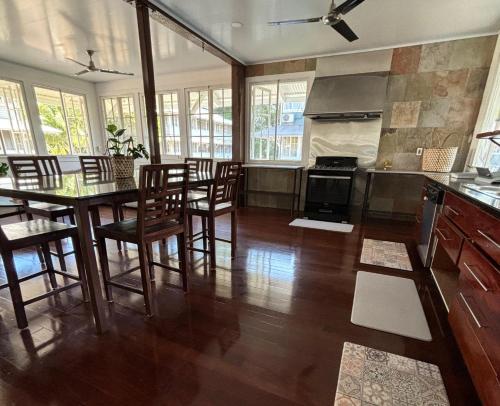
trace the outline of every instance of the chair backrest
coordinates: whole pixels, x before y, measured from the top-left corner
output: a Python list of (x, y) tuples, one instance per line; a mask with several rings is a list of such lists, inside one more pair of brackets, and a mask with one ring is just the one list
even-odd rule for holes
[(207, 158), (191, 158), (187, 157), (189, 158), (185, 158), (184, 162), (189, 165), (189, 172), (193, 173), (200, 172), (207, 172), (212, 173), (213, 167), (213, 159)]
[(112, 172), (111, 156), (105, 156), (99, 155), (101, 156), (79, 156), (80, 163), (83, 174), (98, 174), (108, 172)]
[(212, 210), (217, 204), (229, 202), (235, 204), (237, 200), (242, 164), (241, 162), (233, 161), (225, 161), (223, 162), (218, 162), (216, 166), (216, 170), (213, 184), (210, 190), (210, 206)]
[(176, 221), (181, 224), (184, 223), (188, 185), (189, 175), (188, 164), (153, 164), (140, 166), (139, 187), (139, 193), (137, 217), (138, 226), (137, 228), (139, 237), (144, 236), (148, 227), (172, 221)]
[(9, 165), (15, 177), (26, 177), (49, 176), (61, 175), (62, 173), (57, 156), (12, 156), (8, 158)]

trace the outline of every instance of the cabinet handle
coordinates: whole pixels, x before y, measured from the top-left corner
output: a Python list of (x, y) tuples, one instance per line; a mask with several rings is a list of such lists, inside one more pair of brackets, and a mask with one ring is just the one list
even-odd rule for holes
[(489, 291), (488, 289), (479, 278), (473, 271), (469, 265), (467, 263), (463, 262), (464, 265), (469, 272), (474, 278), (484, 291), (488, 292)]
[(446, 206), (451, 213), (457, 216), (461, 215), (460, 214), (460, 213), (449, 206)]
[(436, 227), (436, 230), (440, 235), (444, 241), (446, 241), (453, 240), (451, 238), (447, 238), (440, 229)]
[(499, 244), (489, 236), (485, 233), (478, 229), (477, 228), (477, 232), (482, 236), (485, 238), (497, 248), (500, 249), (500, 244)]
[(483, 327), (474, 313), (471, 308), (469, 304), (462, 293), (460, 292), (459, 294), (462, 300), (466, 306), (468, 310), (475, 322), (479, 329)]

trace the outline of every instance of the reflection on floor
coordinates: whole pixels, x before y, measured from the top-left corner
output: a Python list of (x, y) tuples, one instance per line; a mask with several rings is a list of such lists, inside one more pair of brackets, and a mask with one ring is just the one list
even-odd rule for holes
[[(363, 238), (406, 242), (414, 264), (418, 262), (411, 236), (411, 225), (389, 222), (373, 221), (349, 234), (288, 227), (291, 220), (287, 211), (248, 208), (239, 210), (237, 256), (232, 262), (229, 257), (229, 246), (224, 243), (217, 244), (217, 270), (211, 273), (202, 255), (194, 254), (190, 295), (183, 295), (178, 277), (158, 269), (155, 287), (155, 318), (144, 317), (143, 297), (115, 289), (115, 303), (109, 306), (112, 323), (111, 331), (100, 337), (95, 336), (88, 306), (82, 303), (79, 288), (34, 304), (28, 307), (29, 330), (21, 332), (16, 328), (8, 291), (0, 291), (0, 404), (103, 405), (146, 404), (165, 405), (211, 404), (224, 405), (333, 405), (343, 345), (347, 341), (438, 365), (452, 404), (469, 406), (478, 403), (471, 383), (447, 324), (445, 310), (428, 274), (419, 269), (407, 274), (416, 283), (433, 338), (429, 343), (356, 326), (350, 323), (350, 318), (357, 270), (394, 273), (388, 269), (360, 264), (359, 259)], [(116, 252), (116, 243), (108, 246), (112, 269), (138, 264), (137, 251), (131, 244), (123, 254)], [(32, 273), (39, 265), (35, 251), (24, 251), (15, 256), (20, 275)], [(48, 288), (48, 280), (38, 279), (25, 283), (23, 291), (27, 298)], [(167, 252), (175, 256), (177, 248), (173, 239), (165, 246), (155, 246), (156, 256), (164, 258)], [(223, 218), (217, 221), (217, 236), (229, 238), (229, 219)], [(135, 272), (127, 277), (130, 284), (139, 284), (139, 275)], [(0, 280), (4, 281), (4, 272), (0, 267)]]

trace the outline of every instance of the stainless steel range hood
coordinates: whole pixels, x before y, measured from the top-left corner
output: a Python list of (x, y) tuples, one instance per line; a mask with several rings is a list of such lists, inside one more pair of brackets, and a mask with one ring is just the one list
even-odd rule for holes
[(363, 74), (323, 77), (316, 78), (313, 84), (305, 107), (304, 116), (317, 120), (326, 121), (347, 121), (373, 119), (381, 117), (386, 94), (387, 82), (388, 78), (387, 73), (370, 73)]

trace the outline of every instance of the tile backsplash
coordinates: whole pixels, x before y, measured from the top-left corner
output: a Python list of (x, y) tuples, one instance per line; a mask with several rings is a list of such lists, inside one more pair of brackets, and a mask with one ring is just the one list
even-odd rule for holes
[(463, 169), (476, 122), (497, 36), (486, 36), (467, 39), (420, 45), (394, 49), (392, 59), (377, 160), (377, 167), (382, 167), (385, 161), (391, 161), (394, 169), (405, 169), (416, 170), (421, 168), (421, 158), (416, 155), (416, 149), (420, 147), (428, 148), (440, 146), (444, 139), (449, 136), (444, 146), (455, 146), (459, 148), (453, 170), (458, 171)]

